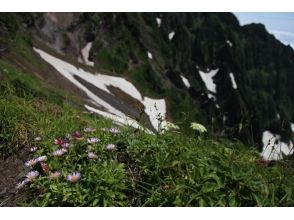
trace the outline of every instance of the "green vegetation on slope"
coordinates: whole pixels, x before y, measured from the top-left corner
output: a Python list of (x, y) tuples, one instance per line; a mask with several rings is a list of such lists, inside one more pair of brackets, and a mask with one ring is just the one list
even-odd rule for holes
[[(80, 109), (73, 108), (62, 94), (42, 84), (30, 76), (1, 61), (0, 113), (1, 121), (0, 134), (1, 156), (7, 156), (12, 153), (17, 153), (20, 148), (28, 149), (34, 145), (39, 149), (27, 160), (41, 156), (47, 156), (46, 163), (51, 172), (60, 171), (62, 176), (55, 180), (48, 178), (48, 174), (39, 169), (40, 175), (31, 183), (26, 183), (30, 193), (23, 205), (32, 206), (293, 206), (293, 169), (287, 161), (268, 163), (260, 160), (260, 156), (254, 149), (250, 149), (237, 142), (233, 142), (223, 139), (218, 140), (205, 137), (190, 138), (180, 133), (176, 133), (171, 131), (161, 135), (151, 135), (126, 127), (121, 127), (119, 133), (115, 134), (101, 129), (115, 126), (109, 121), (92, 114), (85, 113)], [(52, 156), (52, 152), (62, 147), (53, 144), (54, 139), (62, 137), (77, 130), (81, 131), (82, 138), (68, 140), (71, 145), (66, 153), (59, 157)], [(69, 182), (66, 177), (73, 172), (81, 173), (81, 179), (75, 183)], [(91, 137), (99, 138), (100, 142), (91, 144), (91, 150), (86, 139)], [(83, 132), (84, 127), (91, 127), (97, 130), (92, 132)], [(98, 156), (94, 159), (89, 159), (88, 154), (89, 150)], [(107, 144), (115, 144), (116, 148), (112, 150), (106, 150)], [(43, 138), (40, 142), (33, 141), (36, 136)]]

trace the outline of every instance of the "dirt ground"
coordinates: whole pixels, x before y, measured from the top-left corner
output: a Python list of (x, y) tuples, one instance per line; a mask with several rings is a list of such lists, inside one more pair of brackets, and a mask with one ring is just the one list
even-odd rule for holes
[(24, 188), (18, 192), (15, 187), (21, 178), (27, 174), (28, 170), (24, 165), (25, 161), (29, 158), (29, 154), (28, 149), (22, 148), (18, 153), (11, 156), (5, 159), (0, 159), (0, 172), (1, 176), (0, 181), (0, 207), (6, 206), (7, 207), (21, 206), (21, 202), (23, 202), (28, 195), (28, 190)]

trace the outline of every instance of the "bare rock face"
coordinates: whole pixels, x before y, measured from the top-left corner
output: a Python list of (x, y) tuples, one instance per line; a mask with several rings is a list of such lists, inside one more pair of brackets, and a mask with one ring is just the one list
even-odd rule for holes
[(77, 57), (80, 53), (80, 51), (83, 46), (83, 30), (76, 26), (76, 22), (78, 21), (80, 13), (57, 13), (44, 13), (41, 19), (37, 22), (38, 24), (34, 30), (37, 35), (41, 41), (45, 42), (47, 45), (61, 54), (65, 54), (73, 57)]

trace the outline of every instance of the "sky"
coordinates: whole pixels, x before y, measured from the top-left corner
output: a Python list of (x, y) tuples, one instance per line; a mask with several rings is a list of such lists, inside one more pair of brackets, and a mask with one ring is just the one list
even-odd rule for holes
[(294, 13), (282, 12), (237, 12), (239, 13), (234, 13), (237, 17), (241, 25), (243, 25), (251, 23), (263, 23), (268, 31), (269, 32), (275, 35), (275, 37), (285, 44), (286, 45), (291, 45), (294, 49)]

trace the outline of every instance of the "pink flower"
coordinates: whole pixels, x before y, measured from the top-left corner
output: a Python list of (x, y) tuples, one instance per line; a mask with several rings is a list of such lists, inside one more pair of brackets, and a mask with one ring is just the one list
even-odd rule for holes
[(61, 146), (64, 142), (65, 141), (60, 138), (56, 138), (58, 139), (54, 139), (54, 144), (59, 145)]
[(29, 167), (33, 167), (38, 161), (37, 159), (33, 159), (29, 160), (25, 162), (25, 166)]
[(112, 150), (116, 149), (117, 146), (113, 144), (108, 144), (106, 147), (107, 150)]
[(70, 146), (70, 144), (68, 143), (62, 143), (61, 146), (63, 148), (69, 148)]
[(67, 151), (66, 149), (62, 148), (63, 149), (59, 149), (53, 152), (52, 153), (53, 156), (60, 156), (64, 155)]
[(26, 186), (27, 183), (31, 181), (27, 178), (22, 181), (18, 183), (17, 182), (16, 189), (20, 190), (18, 189), (21, 189)]
[(45, 173), (47, 174), (48, 173), (50, 169), (48, 164), (44, 162), (40, 162), (42, 169), (44, 172)]
[(50, 172), (49, 177), (49, 179), (54, 180), (58, 179), (59, 177), (60, 179), (61, 173), (57, 171), (54, 172)]
[(120, 130), (116, 128), (110, 128), (109, 131), (110, 133), (115, 134), (116, 134), (120, 133)]
[(33, 181), (34, 180), (39, 176), (39, 172), (37, 171), (30, 171), (26, 176), (29, 181)]
[(94, 144), (100, 142), (100, 139), (96, 138), (88, 138), (87, 141), (89, 144)]
[(67, 178), (67, 179), (69, 182), (74, 183), (78, 182), (81, 178), (81, 174), (78, 172), (73, 172), (73, 173), (68, 175)]
[(88, 158), (91, 159), (96, 159), (99, 157), (93, 152), (88, 152)]
[(72, 138), (77, 139), (81, 139), (82, 137), (82, 136), (79, 131), (74, 131), (72, 134)]

